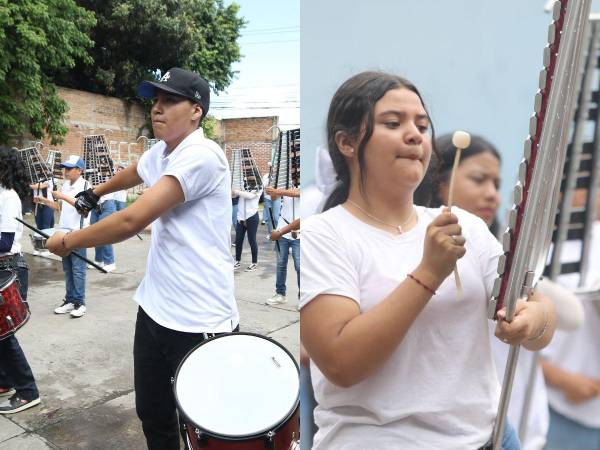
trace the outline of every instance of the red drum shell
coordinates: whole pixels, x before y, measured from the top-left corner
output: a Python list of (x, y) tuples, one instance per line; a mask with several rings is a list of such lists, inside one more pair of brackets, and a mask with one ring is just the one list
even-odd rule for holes
[(0, 271), (0, 340), (6, 338), (14, 333), (28, 321), (30, 316), (30, 312), (28, 307), (21, 297), (19, 292), (16, 273), (9, 271)]

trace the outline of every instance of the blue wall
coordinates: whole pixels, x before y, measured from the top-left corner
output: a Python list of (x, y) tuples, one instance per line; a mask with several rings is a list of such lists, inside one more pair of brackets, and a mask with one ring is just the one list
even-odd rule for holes
[(533, 112), (533, 103), (551, 16), (544, 11), (545, 0), (506, 0), (500, 1), (478, 0), (375, 0), (371, 1), (341, 0), (301, 0), (301, 110), (303, 183), (309, 184), (314, 181), (314, 150), (324, 139), (324, 125), (329, 102), (337, 87), (351, 75), (363, 70), (378, 69), (397, 73), (413, 81), (423, 94), (438, 134), (461, 129), (485, 136), (497, 146), (503, 157), (502, 178), (503, 207), (507, 208), (528, 130), (529, 118)]

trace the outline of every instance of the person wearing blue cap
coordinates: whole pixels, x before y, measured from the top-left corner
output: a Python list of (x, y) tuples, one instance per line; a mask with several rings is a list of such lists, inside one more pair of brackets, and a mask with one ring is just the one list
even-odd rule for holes
[[(76, 195), (86, 190), (88, 186), (87, 182), (82, 176), (85, 167), (83, 159), (76, 155), (72, 155), (60, 165), (64, 171), (64, 182), (61, 191), (52, 191), (53, 201), (41, 196), (35, 197), (34, 201), (44, 204), (56, 210), (60, 210), (60, 215), (58, 229), (70, 231), (89, 226), (89, 219), (81, 217), (75, 208)], [(86, 276), (86, 263), (72, 254), (62, 255), (63, 270), (65, 275), (66, 294), (61, 305), (54, 309), (54, 314), (69, 314), (73, 318), (79, 318), (86, 314), (85, 294)], [(71, 251), (85, 257), (87, 249), (78, 247)]]
[(222, 149), (214, 142), (205, 138), (200, 125), (209, 108), (210, 92), (208, 83), (194, 72), (173, 67), (157, 82), (142, 82), (137, 91), (141, 97), (153, 99), (151, 117), (154, 136), (161, 140), (143, 154), (139, 161), (118, 172), (107, 182), (88, 190), (77, 198), (76, 207), (84, 215), (94, 208), (101, 196), (143, 183), (150, 187), (132, 205), (83, 230), (56, 234), (48, 240), (47, 247), (56, 254), (64, 255), (74, 248), (95, 246), (118, 242), (133, 236), (152, 222), (152, 238), (145, 276), (133, 297), (139, 305), (134, 342), (134, 379), (136, 395), (136, 407), (149, 449), (180, 450), (179, 427), (171, 380), (184, 356), (204, 340), (217, 334), (238, 330), (239, 315), (234, 296), (233, 261), (230, 253), (231, 195), (229, 166)]

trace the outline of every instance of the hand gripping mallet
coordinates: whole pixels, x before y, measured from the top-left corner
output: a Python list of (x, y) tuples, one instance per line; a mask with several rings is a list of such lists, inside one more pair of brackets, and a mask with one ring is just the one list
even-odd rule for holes
[[(462, 131), (455, 131), (452, 137), (452, 143), (456, 148), (456, 152), (450, 180), (448, 199), (448, 208), (451, 209), (453, 202), (453, 198), (455, 178), (455, 174), (459, 164), (462, 150), (469, 147), (471, 139), (469, 133)], [(454, 273), (458, 299), (461, 299), (463, 295), (461, 282), (459, 273), (455, 264)]]

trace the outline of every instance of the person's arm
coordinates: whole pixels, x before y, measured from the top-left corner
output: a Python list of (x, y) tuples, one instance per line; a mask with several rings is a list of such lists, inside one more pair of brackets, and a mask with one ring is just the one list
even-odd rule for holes
[(543, 358), (540, 358), (540, 362), (544, 375), (547, 384), (560, 390), (564, 393), (567, 400), (572, 403), (579, 403), (597, 397), (600, 393), (600, 379), (592, 378), (584, 375), (572, 373), (550, 363)]
[[(33, 199), (34, 203), (40, 203), (51, 208), (55, 210), (60, 210), (60, 205), (59, 203), (42, 196), (34, 196)], [(53, 196), (59, 192), (57, 191), (52, 191)]]
[(70, 206), (75, 206), (75, 201), (77, 200), (73, 197), (67, 195), (59, 191), (54, 191), (53, 190), (52, 195), (55, 200), (61, 200), (67, 202)]
[(99, 197), (111, 193), (128, 189), (143, 183), (142, 179), (137, 172), (137, 163), (133, 163), (125, 169), (119, 171), (113, 176), (105, 182), (93, 188), (93, 192)]
[(272, 200), (276, 200), (280, 197), (284, 196), (291, 197), (300, 197), (300, 189), (296, 188), (288, 189), (276, 189), (272, 187), (265, 187), (265, 193), (271, 196)]
[(552, 338), (556, 327), (556, 315), (553, 303), (545, 296), (537, 292), (535, 292), (530, 295), (529, 301), (518, 300), (516, 307), (515, 314), (511, 323), (505, 321), (505, 310), (503, 309), (498, 312), (498, 322), (496, 328), (496, 336), (505, 342), (511, 345), (521, 345), (531, 351), (536, 351), (541, 349), (548, 345)]
[(39, 190), (48, 188), (48, 184), (47, 182), (43, 182), (41, 183), (36, 183), (30, 184), (30, 188), (34, 190)]
[(259, 193), (249, 192), (237, 190), (234, 190), (233, 193), (235, 193), (237, 197), (238, 196), (245, 199), (254, 199), (260, 195)]
[[(428, 288), (413, 279), (405, 279), (384, 299), (376, 306), (368, 311), (361, 313), (358, 303), (351, 298), (339, 295), (320, 294), (301, 308), (301, 339), (310, 357), (331, 382), (342, 387), (349, 387), (362, 381), (382, 366), (394, 352), (417, 317), (433, 296), (429, 289), (435, 291), (452, 272), (457, 260), (465, 254), (464, 242), (457, 216), (445, 211), (428, 226), (424, 246), (423, 259), (411, 274)], [(336, 251), (336, 245), (332, 243), (330, 251)], [(455, 235), (457, 242), (449, 237)]]
[(273, 230), (270, 236), (271, 241), (272, 240), (278, 240), (284, 235), (292, 231), (299, 230), (300, 228), (300, 218), (298, 218), (296, 219), (279, 230)]
[(73, 248), (85, 248), (110, 244), (122, 241), (136, 234), (167, 211), (171, 209), (184, 201), (184, 195), (178, 180), (172, 176), (163, 176), (150, 188), (132, 204), (127, 208), (111, 215), (95, 224), (81, 230), (73, 231), (66, 236), (60, 232), (55, 233), (46, 243), (47, 248), (52, 252), (60, 256), (67, 255)]

